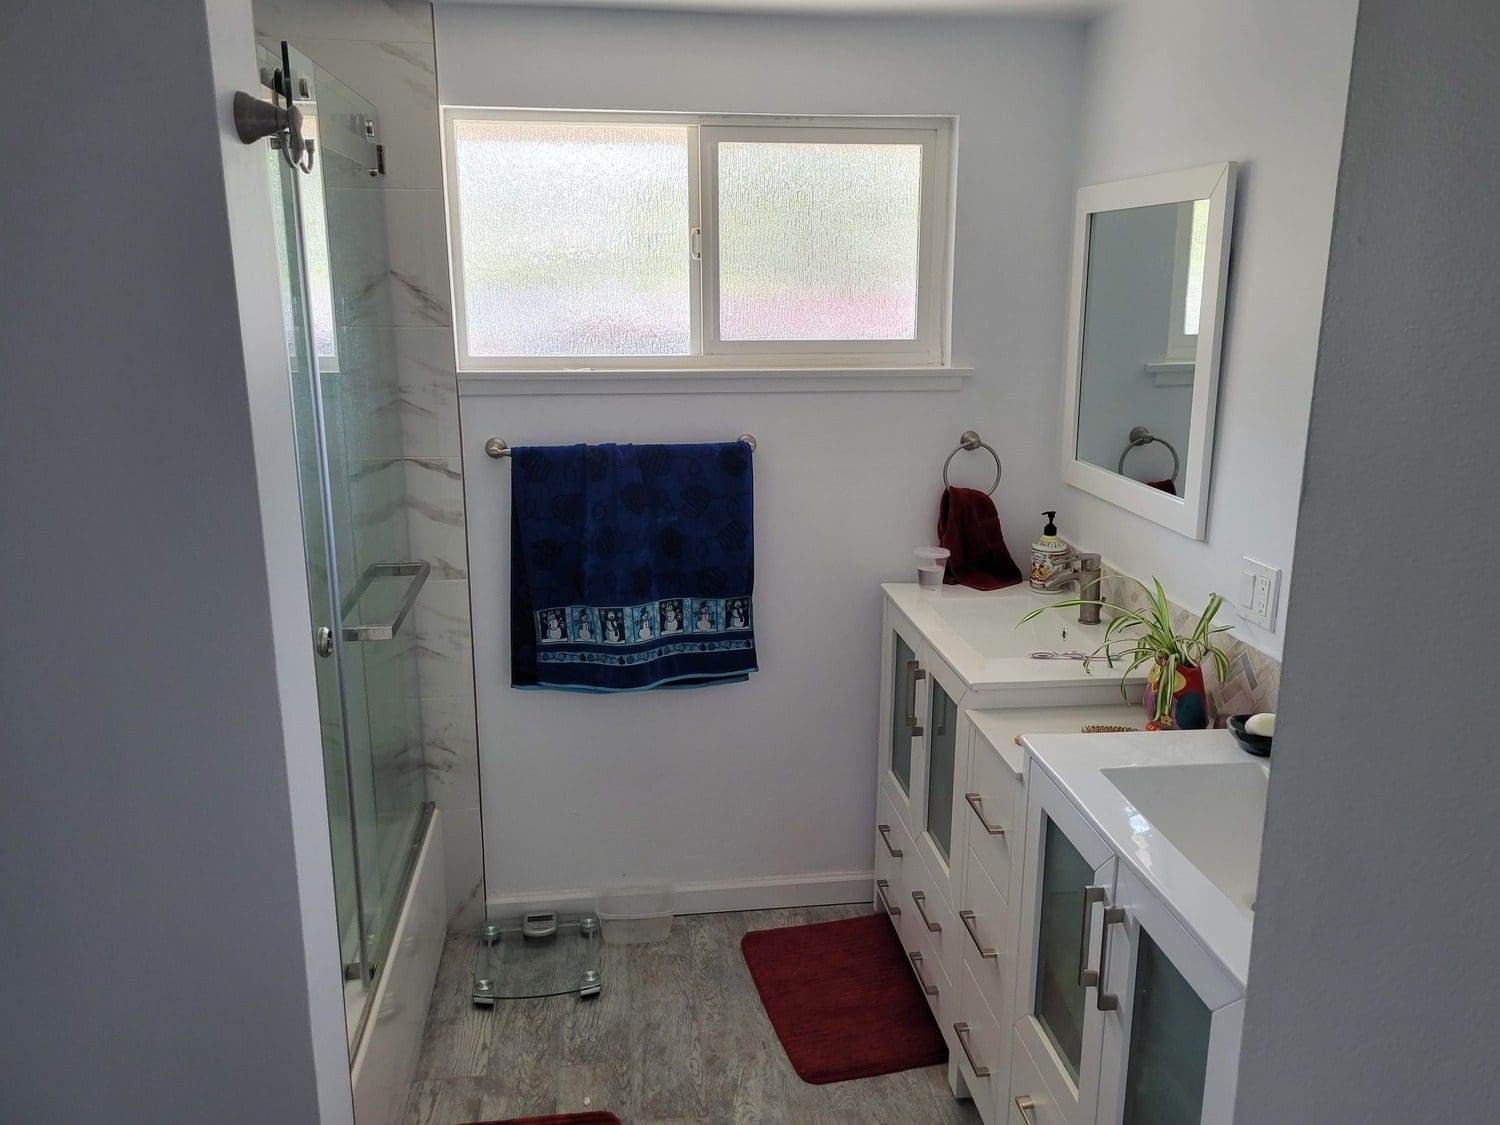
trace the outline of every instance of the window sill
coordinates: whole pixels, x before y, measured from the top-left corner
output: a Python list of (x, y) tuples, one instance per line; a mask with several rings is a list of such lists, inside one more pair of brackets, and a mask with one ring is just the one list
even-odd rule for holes
[(780, 393), (811, 392), (928, 391), (951, 391), (960, 389), (975, 370), (968, 366), (843, 368), (804, 368), (645, 369), (458, 371), (458, 387), (460, 395), (665, 394), (773, 392)]
[(1169, 358), (1160, 361), (1145, 363), (1144, 368), (1151, 378), (1154, 386), (1160, 387), (1183, 386), (1191, 386), (1194, 382), (1196, 366), (1195, 360), (1191, 359), (1182, 360)]

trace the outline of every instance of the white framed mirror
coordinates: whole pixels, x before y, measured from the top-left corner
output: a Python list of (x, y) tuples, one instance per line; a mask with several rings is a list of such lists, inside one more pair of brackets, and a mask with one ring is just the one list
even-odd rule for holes
[(1193, 539), (1203, 539), (1206, 530), (1221, 337), (1234, 201), (1235, 165), (1228, 162), (1082, 188), (1078, 193), (1070, 298), (1063, 442), (1063, 481)]

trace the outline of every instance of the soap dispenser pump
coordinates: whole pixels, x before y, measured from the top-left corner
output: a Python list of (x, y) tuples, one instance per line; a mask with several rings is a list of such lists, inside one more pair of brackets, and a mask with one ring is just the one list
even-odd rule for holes
[(1047, 583), (1069, 555), (1069, 546), (1058, 536), (1055, 522), (1056, 514), (1055, 509), (1043, 512), (1047, 519), (1042, 535), (1031, 547), (1030, 586), (1034, 589), (1048, 592)]

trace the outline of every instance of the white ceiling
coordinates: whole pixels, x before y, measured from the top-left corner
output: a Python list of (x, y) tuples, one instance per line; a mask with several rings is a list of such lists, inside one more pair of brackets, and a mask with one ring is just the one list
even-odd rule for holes
[(1117, 4), (1123, 0), (433, 0), (437, 3), (487, 3), (501, 6), (634, 9), (730, 13), (767, 12), (818, 14), (954, 15), (985, 15), (1003, 13), (1080, 17), (1092, 15)]

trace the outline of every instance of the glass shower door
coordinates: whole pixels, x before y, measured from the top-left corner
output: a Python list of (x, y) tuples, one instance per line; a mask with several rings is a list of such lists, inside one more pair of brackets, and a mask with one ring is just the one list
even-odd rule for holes
[[(294, 171), (275, 148), (268, 152), (283, 295), (338, 915), (351, 1052), (365, 1018), (367, 997), (381, 968), (425, 821), (426, 790), (412, 609), (429, 568), (409, 556), (394, 335), (388, 306), (370, 298), (372, 282), (388, 273), (382, 193), (373, 185), (375, 108), (305, 56), (289, 50), (296, 100), (316, 149), (311, 175)], [(273, 83), (281, 59), (263, 51), (263, 82)]]

